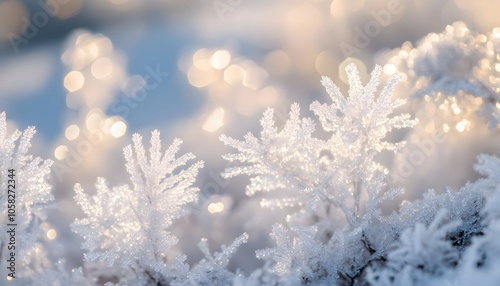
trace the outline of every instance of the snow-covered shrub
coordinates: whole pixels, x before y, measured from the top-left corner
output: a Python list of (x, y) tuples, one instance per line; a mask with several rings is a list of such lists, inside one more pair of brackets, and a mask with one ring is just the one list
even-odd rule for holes
[(464, 285), (468, 285), (472, 283), (478, 283), (481, 285), (498, 285), (500, 282), (500, 276), (498, 272), (500, 265), (500, 243), (499, 239), (500, 231), (500, 213), (499, 209), (500, 197), (500, 158), (483, 154), (478, 157), (479, 162), (476, 166), (476, 170), (485, 177), (474, 183), (477, 187), (485, 193), (485, 205), (481, 212), (484, 218), (481, 224), (484, 227), (481, 235), (473, 238), (472, 243), (466, 250), (457, 273)]
[(425, 283), (429, 276), (443, 275), (447, 268), (458, 264), (459, 256), (458, 249), (453, 247), (452, 243), (447, 237), (450, 232), (455, 230), (460, 223), (459, 221), (454, 221), (446, 223), (447, 215), (445, 210), (441, 210), (436, 216), (429, 226), (419, 222), (412, 228), (407, 229), (402, 232), (395, 250), (391, 251), (388, 255), (384, 268), (378, 276), (370, 282), (375, 285), (379, 284), (384, 285), (390, 284), (397, 285), (413, 285), (417, 282)]
[(392, 225), (411, 225), (414, 221), (416, 226), (411, 226), (401, 232), (401, 236), (389, 254), (386, 261), (371, 268), (368, 272), (367, 278), (371, 285), (470, 285), (475, 282), (481, 285), (498, 285), (500, 278), (494, 269), (500, 265), (500, 244), (498, 240), (498, 198), (500, 194), (500, 181), (498, 176), (500, 172), (500, 158), (487, 155), (479, 155), (476, 170), (484, 177), (472, 183), (469, 183), (458, 191), (449, 190), (442, 194), (428, 193), (422, 200), (405, 205), (398, 214), (394, 214), (400, 221)]
[[(290, 117), (282, 131), (278, 132), (273, 120), (273, 109), (267, 109), (261, 122), (262, 131), (259, 139), (250, 133), (245, 136), (245, 141), (239, 141), (223, 135), (221, 139), (224, 143), (237, 149), (240, 153), (224, 155), (226, 160), (242, 162), (240, 166), (229, 168), (223, 174), (228, 177), (244, 174), (252, 176), (251, 181), (247, 188), (247, 194), (252, 195), (258, 191), (268, 192), (278, 190), (286, 190), (287, 198), (276, 200), (263, 199), (262, 205), (271, 207), (300, 206), (310, 214), (329, 216), (329, 212), (341, 211), (346, 222), (353, 227), (360, 224), (366, 214), (371, 215), (374, 208), (377, 200), (384, 200), (394, 192), (381, 193), (384, 183), (381, 179), (388, 170), (373, 158), (383, 150), (395, 151), (402, 147), (404, 142), (395, 143), (384, 141), (387, 133), (394, 129), (412, 127), (416, 122), (406, 114), (391, 116), (393, 110), (406, 102), (402, 98), (392, 102), (391, 93), (398, 79), (394, 77), (382, 91), (380, 97), (375, 97), (381, 67), (376, 67), (372, 74), (372, 78), (366, 87), (362, 86), (355, 64), (351, 64), (346, 69), (350, 82), (349, 97), (345, 98), (329, 78), (324, 77), (322, 82), (333, 100), (331, 105), (314, 102), (310, 108), (318, 116), (325, 131), (331, 133), (331, 137), (327, 140), (311, 137), (316, 128), (313, 120), (309, 118), (300, 119), (298, 103), (291, 106)], [(320, 216), (316, 220), (321, 221), (326, 218)], [(331, 209), (325, 214), (321, 209)]]

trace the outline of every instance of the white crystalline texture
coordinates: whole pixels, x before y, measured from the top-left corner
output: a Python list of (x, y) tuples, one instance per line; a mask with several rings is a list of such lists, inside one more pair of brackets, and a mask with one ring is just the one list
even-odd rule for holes
[[(52, 161), (39, 158), (28, 153), (31, 146), (31, 140), (36, 132), (34, 127), (29, 127), (22, 132), (16, 129), (12, 134), (8, 134), (7, 127), (6, 115), (4, 111), (0, 116), (0, 212), (1, 252), (7, 252), (8, 237), (7, 232), (7, 223), (15, 223), (16, 255), (18, 269), (16, 274), (20, 277), (27, 277), (51, 264), (46, 260), (43, 242), (44, 232), (39, 225), (46, 220), (46, 210), (51, 206), (54, 199), (51, 193), (51, 186), (48, 181), (51, 170)], [(0, 273), (2, 277), (7, 277), (6, 269), (7, 265), (7, 256), (2, 256)], [(8, 221), (8, 205), (15, 205), (15, 221)], [(15, 202), (8, 200), (14, 197), (8, 197), (7, 189), (15, 191), (15, 198)], [(14, 180), (9, 183), (14, 186), (8, 188), (9, 180)], [(12, 168), (14, 172), (8, 172)]]
[[(396, 67), (398, 71), (408, 76), (408, 88), (413, 88), (412, 93), (419, 97), (428, 95), (437, 100), (442, 100), (448, 96), (457, 102), (462, 111), (470, 109), (483, 115), (489, 120), (489, 126), (494, 129), (500, 122), (500, 102), (500, 58), (498, 54), (500, 50), (500, 34), (495, 30), (485, 35), (472, 31), (463, 22), (457, 22), (446, 27), (446, 30), (438, 34), (431, 33), (422, 39), (414, 49), (410, 44), (406, 44), (400, 49), (396, 49), (390, 54), (388, 62)], [(480, 98), (479, 103), (470, 104), (469, 96)]]
[[(375, 156), (384, 150), (395, 152), (403, 146), (404, 142), (388, 142), (385, 137), (394, 129), (412, 127), (417, 123), (407, 114), (393, 115), (394, 110), (406, 102), (402, 99), (392, 100), (391, 95), (399, 78), (395, 75), (376, 97), (381, 68), (376, 66), (366, 87), (362, 85), (356, 66), (352, 63), (346, 67), (349, 85), (349, 93), (346, 98), (329, 78), (323, 77), (322, 82), (332, 100), (332, 104), (313, 103), (310, 108), (318, 117), (322, 127), (331, 136), (325, 140), (313, 137), (315, 125), (312, 119), (300, 117), (298, 104), (292, 104), (289, 118), (280, 132), (275, 125), (272, 109), (268, 109), (261, 120), (262, 130), (259, 138), (249, 133), (242, 142), (224, 135), (220, 139), (240, 152), (224, 156), (227, 160), (239, 163), (239, 165), (226, 169), (224, 175), (229, 178), (243, 173), (250, 176), (250, 183), (247, 188), (247, 194), (252, 195), (258, 192), (280, 191), (286, 193), (283, 199), (263, 199), (262, 206), (277, 207), (297, 206), (300, 211), (293, 214), (290, 220), (292, 240), (286, 236), (284, 226), (275, 226), (273, 236), (278, 243), (277, 247), (259, 252), (258, 256), (272, 268), (263, 274), (269, 275), (282, 285), (297, 285), (303, 283), (334, 283), (338, 281), (354, 281), (369, 261), (382, 255), (385, 250), (374, 251), (365, 233), (371, 223), (380, 224), (381, 219), (379, 204), (401, 192), (387, 188), (385, 181), (386, 168), (375, 161)], [(304, 230), (312, 224), (317, 231)]]
[(368, 270), (367, 279), (371, 285), (470, 285), (474, 283), (491, 286), (498, 285), (500, 277), (497, 270), (500, 265), (500, 243), (498, 239), (500, 222), (500, 217), (498, 213), (498, 205), (500, 194), (500, 183), (498, 175), (500, 171), (500, 158), (481, 154), (475, 169), (484, 177), (472, 183), (468, 183), (457, 192), (449, 190), (441, 195), (431, 191), (424, 195), (422, 200), (406, 204), (398, 214), (393, 214), (388, 220), (391, 229), (401, 236), (393, 246), (393, 250), (388, 254), (386, 262), (375, 265)]
[(447, 222), (447, 216), (446, 211), (440, 210), (428, 227), (421, 223), (417, 223), (413, 228), (403, 231), (396, 249), (389, 253), (385, 268), (380, 274), (383, 277), (378, 277), (372, 281), (374, 282), (378, 280), (385, 281), (394, 281), (392, 285), (403, 285), (402, 279), (410, 279), (416, 282), (427, 274), (438, 275), (442, 275), (448, 267), (452, 266), (458, 263), (459, 255), (458, 249), (454, 248), (451, 242), (447, 238), (448, 233), (452, 231), (460, 225), (460, 221)]
[[(355, 65), (347, 65), (349, 89), (346, 97), (328, 77), (321, 81), (333, 101), (329, 104), (312, 103), (310, 108), (318, 118), (322, 137), (317, 137), (315, 120), (301, 117), (299, 105), (293, 104), (287, 120), (282, 124), (275, 122), (273, 109), (266, 110), (261, 121), (262, 130), (258, 136), (248, 133), (241, 141), (222, 135), (221, 140), (238, 151), (223, 157), (234, 164), (223, 173), (226, 178), (247, 174), (250, 178), (246, 194), (263, 196), (261, 206), (288, 210), (287, 224), (274, 224), (271, 235), (276, 245), (255, 252), (264, 265), (248, 275), (228, 270), (230, 259), (248, 239), (246, 232), (218, 252), (210, 253), (208, 240), (204, 239), (197, 245), (205, 258), (191, 266), (186, 264), (187, 256), (177, 251), (178, 238), (172, 228), (175, 220), (191, 213), (190, 204), (197, 202), (199, 189), (194, 186), (202, 161), (189, 163), (196, 158), (190, 153), (178, 156), (181, 142), (178, 138), (163, 152), (158, 130), (152, 132), (149, 151), (144, 148), (141, 135), (133, 134), (133, 143), (124, 149), (125, 167), (131, 181), (127, 184), (112, 187), (104, 178), (97, 178), (96, 195), (88, 196), (80, 185), (75, 185), (76, 199), (85, 215), (71, 226), (82, 237), (85, 259), (83, 267), (67, 271), (62, 261), (54, 265), (47, 258), (48, 249), (40, 225), (45, 219), (45, 210), (53, 200), (47, 180), (52, 162), (29, 156), (30, 141), (35, 132), (34, 127), (8, 134), (5, 113), (0, 114), (0, 188), (6, 191), (10, 169), (15, 169), (16, 191), (16, 216), (19, 265), (23, 275), (12, 285), (46, 285), (109, 286), (148, 285), (163, 286), (228, 285), (245, 286), (268, 285), (375, 285), (379, 286), (476, 285), (500, 286), (500, 210), (500, 157), (480, 154), (475, 169), (481, 177), (458, 189), (428, 190), (420, 200), (404, 203), (392, 214), (383, 214), (380, 205), (403, 191), (388, 184), (388, 169), (376, 160), (382, 151), (398, 152), (405, 141), (394, 142), (389, 135), (394, 129), (411, 128), (417, 123), (407, 114), (395, 114), (395, 109), (406, 103), (403, 99), (390, 99), (399, 76), (393, 76), (381, 91), (377, 92), (382, 69), (376, 66), (367, 85), (363, 85)], [(491, 58), (490, 49), (500, 52), (496, 33), (482, 37), (470, 33), (463, 24), (453, 24), (441, 35), (429, 35), (423, 44), (405, 56), (410, 77), (425, 77), (426, 85), (436, 92), (467, 92), (475, 96), (484, 96), (492, 86), (482, 81), (476, 66)], [(0, 196), (0, 231), (6, 233), (8, 199), (4, 191)], [(6, 276), (5, 254), (1, 251), (0, 274)], [(456, 63), (446, 53), (457, 56)], [(468, 44), (475, 46), (468, 52)], [(0, 246), (5, 249), (5, 239)]]
[(173, 251), (172, 246), (178, 242), (178, 238), (169, 229), (174, 220), (189, 213), (188, 204), (196, 201), (199, 189), (193, 186), (199, 170), (204, 164), (200, 161), (189, 166), (184, 166), (196, 157), (189, 153), (176, 158), (181, 142), (177, 139), (162, 153), (159, 131), (152, 131), (151, 144), (148, 157), (142, 143), (142, 136), (133, 134), (133, 145), (127, 146), (124, 150), (127, 171), (130, 176), (131, 185), (126, 185), (110, 188), (105, 179), (99, 178), (96, 184), (97, 194), (90, 198), (79, 185), (75, 185), (76, 199), (86, 215), (85, 219), (77, 219), (73, 225), (73, 230), (84, 238), (83, 248), (86, 250), (85, 257), (87, 261), (98, 261), (104, 263), (109, 267), (118, 267), (129, 269), (134, 273), (112, 285), (211, 285), (217, 281), (226, 283), (235, 275), (225, 269), (231, 256), (240, 244), (246, 242), (247, 237), (245, 233), (229, 247), (220, 253), (210, 254), (205, 243), (199, 244), (207, 257), (191, 269), (185, 262), (186, 257)]
[(226, 269), (230, 260), (241, 244), (246, 243), (249, 236), (245, 233), (236, 239), (232, 244), (227, 247), (223, 246), (221, 252), (210, 253), (206, 240), (201, 241), (198, 246), (205, 256), (206, 257), (196, 265), (187, 273), (185, 277), (181, 277), (180, 281), (176, 283), (172, 283), (172, 285), (187, 285), (191, 286), (204, 285), (231, 285), (235, 275)]
[(142, 138), (137, 134), (133, 136), (134, 147), (129, 145), (124, 150), (127, 170), (130, 176), (132, 187), (127, 185), (109, 188), (105, 179), (99, 178), (96, 184), (97, 194), (90, 199), (79, 184), (75, 187), (76, 199), (88, 217), (77, 221), (74, 225), (74, 230), (85, 237), (84, 248), (88, 250), (85, 257), (92, 261), (97, 259), (111, 265), (116, 261), (123, 266), (131, 266), (137, 264), (146, 266), (157, 271), (167, 259), (167, 255), (172, 245), (177, 244), (177, 239), (167, 230), (173, 220), (187, 213), (186, 204), (195, 201), (198, 189), (192, 186), (196, 178), (198, 169), (202, 167), (202, 162), (198, 162), (174, 175), (175, 170), (195, 157), (191, 154), (187, 154), (178, 158), (174, 158), (182, 141), (176, 139), (165, 153), (161, 154), (161, 145), (158, 132), (153, 132), (148, 158), (142, 144)]
[[(498, 207), (500, 188), (500, 164), (497, 157), (481, 155), (476, 169), (483, 177), (475, 182), (466, 184), (459, 191), (448, 189), (444, 194), (429, 190), (421, 200), (405, 203), (398, 212), (383, 216), (379, 204), (402, 191), (388, 188), (386, 181), (387, 169), (376, 161), (376, 155), (383, 150), (397, 152), (405, 142), (386, 142), (387, 134), (394, 129), (412, 127), (417, 123), (407, 115), (393, 115), (394, 109), (405, 103), (403, 99), (391, 100), (391, 94), (398, 77), (393, 77), (379, 95), (375, 96), (381, 69), (376, 67), (368, 84), (363, 87), (355, 66), (350, 64), (346, 69), (349, 82), (349, 95), (344, 97), (330, 79), (324, 77), (322, 82), (332, 99), (332, 104), (313, 103), (310, 108), (319, 118), (323, 130), (331, 135), (325, 140), (314, 137), (314, 122), (308, 118), (300, 119), (298, 104), (292, 105), (290, 117), (279, 132), (273, 119), (272, 108), (266, 111), (261, 121), (262, 129), (260, 138), (248, 133), (242, 142), (224, 135), (220, 138), (225, 144), (237, 149), (238, 153), (226, 155), (225, 159), (240, 164), (225, 170), (225, 177), (243, 174), (251, 176), (246, 194), (253, 195), (257, 192), (264, 192), (263, 206), (280, 207), (296, 206), (287, 226), (276, 225), (271, 234), (277, 245), (257, 252), (257, 257), (265, 261), (264, 267), (247, 278), (237, 277), (238, 285), (270, 284), (275, 285), (413, 285), (445, 285), (457, 281), (468, 281), (469, 277), (479, 277), (479, 271), (489, 271), (490, 275), (477, 280), (494, 285), (489, 281), (497, 281), (492, 269), (500, 264), (500, 256), (488, 255), (489, 251), (500, 254), (500, 244), (494, 238), (500, 228)], [(267, 191), (285, 194), (283, 199), (267, 199)], [(461, 273), (470, 273), (467, 277)]]
[(268, 109), (261, 120), (262, 130), (259, 139), (250, 133), (245, 136), (245, 140), (241, 141), (222, 135), (221, 139), (224, 143), (237, 149), (240, 153), (224, 155), (226, 160), (240, 162), (238, 166), (226, 169), (224, 175), (229, 178), (243, 173), (251, 177), (246, 193), (252, 195), (258, 191), (268, 192), (278, 190), (286, 190), (290, 197), (278, 200), (263, 200), (263, 205), (277, 207), (300, 205), (314, 213), (321, 212), (321, 208), (326, 207), (340, 209), (349, 223), (355, 226), (364, 214), (364, 202), (360, 201), (362, 195), (368, 194), (369, 200), (374, 201), (381, 198), (380, 190), (383, 184), (378, 177), (383, 176), (386, 169), (375, 161), (374, 157), (383, 150), (397, 151), (405, 142), (392, 143), (384, 140), (390, 130), (415, 126), (416, 120), (411, 120), (408, 114), (392, 116), (393, 110), (406, 102), (401, 99), (391, 101), (391, 94), (399, 77), (394, 77), (382, 90), (379, 96), (374, 96), (378, 86), (381, 68), (377, 66), (373, 71), (371, 80), (366, 86), (362, 85), (355, 65), (351, 64), (346, 68), (350, 86), (348, 98), (344, 97), (330, 79), (324, 77), (322, 82), (333, 101), (330, 105), (314, 102), (310, 108), (318, 117), (324, 130), (332, 134), (326, 141), (312, 136), (315, 129), (313, 120), (307, 118), (301, 119), (298, 104), (292, 105), (289, 118), (280, 132), (275, 126), (272, 109)]

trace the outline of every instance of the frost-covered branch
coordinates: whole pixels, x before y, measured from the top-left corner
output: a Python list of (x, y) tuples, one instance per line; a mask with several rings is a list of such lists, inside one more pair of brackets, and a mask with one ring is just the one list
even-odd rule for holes
[[(16, 129), (12, 134), (8, 132), (5, 111), (0, 116), (0, 226), (1, 238), (0, 261), (2, 280), (6, 278), (9, 273), (15, 272), (14, 276), (18, 279), (30, 276), (51, 266), (47, 259), (43, 237), (45, 233), (40, 226), (46, 219), (46, 211), (52, 204), (54, 200), (51, 192), (52, 188), (48, 181), (51, 170), (52, 161), (39, 158), (28, 153), (31, 146), (31, 140), (36, 132), (34, 127), (29, 127), (22, 132)], [(17, 271), (7, 270), (11, 263), (7, 261), (12, 255), (16, 261)], [(13, 232), (14, 242), (9, 238)], [(7, 226), (8, 222), (16, 226)]]
[(163, 154), (162, 151), (159, 131), (153, 131), (148, 157), (142, 143), (142, 137), (136, 133), (133, 137), (133, 145), (127, 146), (124, 150), (127, 171), (132, 185), (126, 185), (110, 188), (106, 180), (100, 177), (96, 184), (97, 194), (89, 198), (79, 184), (75, 186), (76, 199), (86, 215), (86, 218), (76, 220), (72, 229), (86, 240), (83, 245), (86, 260), (105, 263), (109, 267), (120, 267), (133, 272), (129, 279), (125, 277), (115, 285), (200, 285), (209, 281), (225, 281), (232, 277), (232, 273), (224, 269), (231, 255), (235, 252), (237, 247), (248, 239), (245, 233), (235, 243), (221, 253), (211, 256), (205, 243), (199, 244), (207, 257), (192, 269), (184, 262), (186, 257), (173, 251), (173, 247), (179, 240), (171, 231), (170, 227), (175, 219), (189, 214), (188, 204), (196, 202), (199, 189), (193, 186), (199, 169), (203, 166), (203, 162), (199, 161), (188, 167), (183, 167), (195, 156), (189, 153), (176, 158), (181, 142), (177, 138)]

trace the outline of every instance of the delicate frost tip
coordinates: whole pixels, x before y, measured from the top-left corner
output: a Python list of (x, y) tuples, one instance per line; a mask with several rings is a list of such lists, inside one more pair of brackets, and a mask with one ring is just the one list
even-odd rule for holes
[(348, 74), (353, 72), (358, 73), (357, 65), (354, 63), (352, 62), (348, 64), (345, 68), (345, 69)]
[(158, 140), (160, 137), (160, 131), (157, 129), (153, 129), (155, 130), (151, 131), (151, 140), (156, 139), (154, 140)]
[(331, 82), (331, 79), (327, 76), (321, 76), (321, 81), (319, 81), (323, 84), (321, 85), (324, 85)]
[(139, 144), (142, 140), (142, 136), (138, 133), (134, 133), (132, 136), (132, 141), (136, 144), (138, 144), (139, 141)]
[(271, 117), (274, 113), (274, 108), (270, 107), (267, 107), (263, 114), (264, 116), (265, 117), (271, 115)]
[(394, 81), (392, 82), (397, 83), (402, 80), (402, 75), (400, 74), (394, 74), (393, 76), (392, 74), (391, 81)]
[(298, 103), (294, 102), (295, 103), (292, 103), (289, 114), (291, 118), (296, 115), (297, 117), (300, 116), (300, 105)]
[(371, 73), (370, 72), (371, 77), (376, 77), (377, 79), (380, 75), (382, 71), (382, 67), (381, 66), (377, 64), (374, 68)]
[(247, 232), (245, 232), (240, 236), (242, 239), (242, 241), (246, 242), (249, 238), (249, 234), (248, 236)]

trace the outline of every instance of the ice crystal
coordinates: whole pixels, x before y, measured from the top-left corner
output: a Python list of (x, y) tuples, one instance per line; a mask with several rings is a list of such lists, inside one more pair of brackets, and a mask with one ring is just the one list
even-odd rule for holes
[(75, 185), (76, 199), (87, 217), (76, 221), (73, 225), (73, 230), (85, 238), (83, 246), (86, 260), (103, 262), (109, 267), (119, 267), (132, 270), (128, 278), (123, 278), (116, 282), (110, 281), (107, 285), (168, 285), (212, 285), (226, 282), (231, 279), (233, 274), (225, 269), (230, 257), (241, 243), (246, 241), (248, 235), (244, 234), (229, 247), (220, 253), (210, 254), (206, 242), (201, 242), (200, 247), (206, 255), (205, 259), (191, 269), (185, 262), (186, 256), (176, 253), (172, 248), (178, 241), (177, 237), (171, 232), (170, 227), (174, 220), (189, 213), (188, 205), (196, 201), (199, 189), (193, 186), (199, 169), (203, 166), (203, 162), (199, 161), (188, 167), (182, 167), (195, 157), (190, 153), (176, 157), (182, 140), (176, 139), (164, 153), (162, 153), (159, 131), (153, 131), (148, 157), (142, 143), (142, 136), (133, 134), (133, 146), (129, 145), (124, 150), (127, 172), (129, 173), (132, 186), (126, 185), (110, 188), (105, 179), (99, 178), (96, 184), (97, 194), (90, 198), (79, 185)]
[(221, 139), (224, 143), (237, 149), (239, 153), (226, 155), (225, 160), (241, 162), (241, 165), (226, 169), (224, 176), (231, 177), (240, 174), (251, 175), (251, 181), (247, 188), (247, 194), (252, 195), (258, 191), (268, 192), (285, 188), (292, 196), (282, 200), (275, 201), (263, 200), (264, 205), (278, 206), (299, 205), (315, 213), (319, 213), (323, 207), (340, 209), (349, 223), (354, 226), (363, 215), (365, 207), (362, 196), (368, 194), (368, 205), (384, 196), (379, 193), (384, 185), (380, 179), (387, 170), (375, 161), (374, 157), (384, 150), (397, 151), (405, 142), (392, 143), (384, 140), (388, 133), (393, 129), (412, 127), (415, 123), (408, 114), (392, 116), (393, 110), (406, 102), (401, 99), (391, 101), (391, 94), (399, 77), (393, 77), (378, 97), (375, 97), (381, 68), (377, 66), (374, 70), (370, 82), (363, 88), (355, 64), (346, 67), (350, 86), (348, 99), (344, 97), (330, 79), (324, 77), (322, 82), (334, 103), (330, 105), (314, 102), (310, 108), (319, 118), (323, 129), (332, 135), (325, 141), (311, 136), (314, 131), (314, 122), (308, 118), (300, 119), (299, 108), (297, 104), (292, 105), (289, 118), (286, 122), (282, 131), (278, 132), (274, 122), (272, 109), (268, 109), (261, 120), (262, 130), (260, 138), (248, 133), (243, 142), (223, 135)]
[[(36, 132), (34, 127), (29, 127), (22, 132), (16, 129), (12, 134), (8, 134), (6, 116), (4, 111), (0, 116), (0, 190), (0, 230), (3, 234), (0, 244), (0, 252), (2, 260), (0, 263), (2, 279), (7, 276), (6, 269), (7, 253), (14, 252), (18, 260), (18, 265), (23, 266), (23, 271), (17, 271), (16, 277), (30, 276), (35, 271), (39, 271), (49, 266), (44, 256), (45, 252), (42, 238), (44, 233), (39, 225), (46, 220), (46, 209), (51, 206), (54, 199), (51, 193), (51, 185), (47, 182), (51, 171), (52, 161), (39, 158), (29, 154), (32, 138)], [(15, 249), (6, 250), (9, 237), (6, 233), (9, 229), (8, 223), (15, 224), (15, 234), (16, 242)], [(9, 209), (15, 210), (15, 216), (7, 216)]]
[(475, 112), (479, 112), (489, 118), (489, 127), (495, 127), (500, 121), (499, 97), (500, 87), (500, 73), (498, 68), (500, 59), (497, 55), (500, 50), (500, 34), (495, 30), (485, 35), (471, 31), (463, 22), (457, 22), (446, 27), (446, 30), (439, 34), (432, 33), (423, 38), (415, 48), (409, 43), (405, 43), (401, 49), (396, 49), (389, 55), (388, 64), (395, 66), (397, 71), (405, 73), (408, 79), (408, 87), (413, 89), (412, 93), (419, 97), (429, 96), (439, 103), (440, 109), (445, 111), (448, 117), (458, 117), (455, 123)]
[(485, 200), (485, 205), (481, 212), (485, 219), (482, 222), (484, 235), (475, 239), (469, 249), (467, 249), (465, 260), (465, 267), (473, 268), (477, 267), (490, 270), (494, 269), (500, 265), (500, 243), (498, 243), (498, 238), (500, 234), (500, 211), (497, 209), (500, 201), (500, 158), (498, 157), (483, 154), (478, 157), (478, 162), (474, 168), (485, 177), (474, 183), (484, 192)]
[[(333, 101), (331, 105), (314, 102), (310, 109), (318, 116), (322, 127), (330, 136), (326, 140), (313, 137), (314, 123), (310, 118), (300, 119), (298, 104), (292, 104), (290, 116), (279, 133), (273, 118), (273, 109), (268, 109), (261, 120), (262, 130), (259, 138), (249, 133), (242, 142), (223, 135), (220, 140), (237, 149), (240, 153), (225, 155), (226, 160), (239, 162), (240, 165), (226, 169), (224, 176), (231, 177), (240, 174), (250, 175), (250, 183), (247, 188), (247, 194), (252, 195), (259, 191), (265, 192), (285, 190), (288, 197), (276, 200), (264, 198), (261, 205), (276, 207), (295, 206), (301, 210), (290, 218), (289, 225), (297, 237), (290, 241), (283, 226), (276, 226), (272, 234), (278, 243), (275, 248), (259, 252), (259, 256), (273, 269), (270, 275), (275, 275), (279, 284), (322, 283), (336, 283), (333, 281), (354, 281), (370, 261), (385, 254), (386, 248), (372, 249), (376, 243), (367, 235), (376, 230), (369, 230), (370, 224), (379, 225), (383, 220), (378, 204), (399, 194), (400, 189), (389, 189), (385, 181), (386, 168), (375, 160), (375, 156), (385, 150), (394, 152), (400, 149), (405, 142), (387, 142), (387, 135), (394, 129), (412, 127), (417, 123), (407, 114), (393, 115), (394, 110), (405, 103), (403, 99), (391, 100), (391, 95), (399, 77), (394, 76), (382, 90), (379, 96), (375, 96), (379, 83), (381, 69), (378, 65), (372, 73), (372, 77), (366, 86), (362, 85), (356, 66), (352, 64), (346, 67), (349, 83), (349, 96), (345, 98), (329, 78), (323, 77), (322, 82)], [(312, 232), (311, 225), (317, 230)]]
[(296, 236), (290, 239), (287, 227), (277, 224), (273, 226), (271, 235), (276, 241), (277, 247), (257, 251), (257, 258), (275, 262), (269, 265), (271, 273), (277, 276), (276, 280), (281, 285), (325, 284), (331, 285), (337, 282), (338, 276), (336, 266), (339, 262), (334, 260), (326, 248), (317, 247), (318, 242), (315, 237), (317, 231), (315, 227), (296, 227), (292, 229)]
[(42, 274), (35, 275), (33, 281), (33, 286), (41, 285), (62, 286), (70, 285), (75, 286), (92, 286), (93, 284), (85, 277), (81, 268), (70, 270), (66, 269), (64, 260), (60, 260), (55, 263), (55, 268), (48, 269)]
[(118, 261), (124, 267), (139, 265), (150, 268), (156, 272), (160, 270), (167, 261), (170, 248), (178, 242), (168, 229), (173, 220), (187, 213), (185, 205), (196, 200), (197, 188), (192, 187), (199, 169), (203, 163), (199, 162), (174, 174), (176, 170), (194, 158), (193, 154), (189, 154), (174, 158), (182, 141), (176, 139), (163, 155), (158, 131), (154, 131), (151, 138), (150, 159), (148, 160), (140, 135), (136, 134), (133, 137), (134, 146), (129, 145), (124, 150), (127, 171), (130, 176), (132, 187), (126, 185), (110, 188), (105, 179), (99, 178), (96, 184), (97, 194), (91, 198), (87, 196), (80, 185), (75, 185), (76, 199), (86, 214), (86, 218), (77, 220), (73, 227), (75, 231), (85, 237), (84, 249), (87, 250), (86, 259), (91, 260), (100, 260), (110, 265)]

